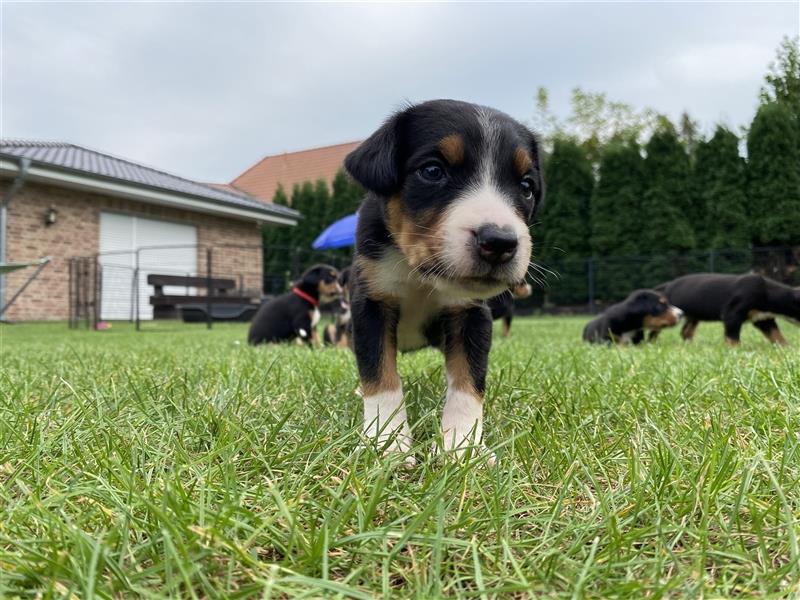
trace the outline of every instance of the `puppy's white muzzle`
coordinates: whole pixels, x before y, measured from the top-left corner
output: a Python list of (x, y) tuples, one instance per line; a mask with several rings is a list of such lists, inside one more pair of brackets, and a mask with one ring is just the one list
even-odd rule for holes
[[(526, 223), (514, 209), (510, 201), (501, 193), (487, 184), (479, 188), (470, 190), (462, 197), (453, 201), (442, 222), (441, 230), (444, 241), (442, 252), (443, 271), (450, 288), (457, 286), (460, 279), (464, 281), (461, 287), (473, 297), (489, 298), (524, 278), (530, 261), (532, 246), (530, 234)], [(485, 281), (486, 285), (481, 286), (481, 280)]]

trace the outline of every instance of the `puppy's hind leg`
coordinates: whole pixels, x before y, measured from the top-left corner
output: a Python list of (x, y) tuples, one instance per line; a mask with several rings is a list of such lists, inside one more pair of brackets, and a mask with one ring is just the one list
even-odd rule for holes
[[(482, 307), (472, 307), (449, 316), (447, 324), (444, 347), (447, 377), (447, 395), (442, 417), (442, 434), (445, 451), (454, 451), (457, 457), (461, 457), (467, 447), (480, 445), (483, 427), (483, 402), (489, 350), (491, 346), (492, 320), (487, 310)], [(492, 454), (488, 460), (489, 465), (494, 465), (495, 459)]]
[(681, 329), (681, 336), (684, 341), (692, 341), (699, 323), (699, 321), (689, 318), (687, 318)]
[(774, 344), (782, 346), (787, 346), (788, 342), (782, 334), (774, 318), (767, 318), (769, 319), (764, 319), (753, 321), (753, 325), (757, 328)]

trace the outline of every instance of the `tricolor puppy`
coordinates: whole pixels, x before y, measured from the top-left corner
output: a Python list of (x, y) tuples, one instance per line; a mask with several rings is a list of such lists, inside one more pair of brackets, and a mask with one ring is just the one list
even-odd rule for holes
[(326, 345), (335, 345), (336, 347), (345, 348), (349, 347), (351, 314), (349, 287), (351, 267), (347, 267), (339, 273), (338, 281), (342, 289), (342, 295), (339, 309), (335, 316), (335, 322), (327, 326), (323, 332), (323, 340)]
[(503, 325), (503, 336), (507, 338), (510, 334), (510, 329), (513, 319), (515, 304), (515, 299), (523, 299), (531, 296), (532, 292), (532, 288), (530, 284), (522, 282), (503, 292), (503, 293), (488, 300), (487, 303), (493, 320), (502, 319)]
[(319, 341), (315, 329), (320, 317), (318, 307), (321, 302), (329, 302), (337, 298), (343, 290), (338, 282), (338, 272), (332, 266), (320, 264), (306, 270), (290, 292), (279, 296), (261, 305), (252, 321), (247, 341), (253, 345), (262, 343), (287, 341), (296, 339), (316, 345)]
[(776, 316), (781, 316), (796, 323), (800, 322), (800, 288), (793, 288), (755, 273), (740, 275), (731, 274), (697, 273), (678, 278), (658, 287), (668, 299), (686, 313), (686, 321), (681, 332), (683, 339), (689, 341), (693, 338), (700, 321), (723, 321), (726, 340), (729, 345), (738, 345), (742, 325), (749, 320), (772, 342), (779, 345), (787, 344), (776, 322)]
[(359, 213), (351, 297), (353, 341), (364, 401), (364, 432), (388, 451), (407, 451), (411, 440), (396, 359), (397, 352), (435, 346), (444, 353), (448, 390), (441, 420), (445, 450), (459, 450), (480, 441), (482, 433), (482, 409), (493, 322), (484, 301), (523, 279), (528, 269), (532, 245), (528, 226), (543, 194), (537, 139), (528, 129), (505, 114), (489, 108), (451, 100), (436, 100), (413, 106), (394, 115), (345, 159), (346, 170), (369, 191)]
[(671, 305), (663, 294), (649, 289), (641, 289), (633, 292), (623, 301), (611, 306), (587, 324), (583, 332), (583, 340), (592, 343), (600, 343), (639, 344), (644, 338), (643, 330), (656, 331), (677, 325), (683, 313), (679, 308)]

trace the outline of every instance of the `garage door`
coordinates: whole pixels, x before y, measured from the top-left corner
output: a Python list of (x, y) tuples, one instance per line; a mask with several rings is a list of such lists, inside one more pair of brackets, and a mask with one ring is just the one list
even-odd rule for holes
[[(101, 319), (108, 320), (135, 318), (135, 301), (134, 297), (135, 283), (136, 252), (139, 248), (139, 318), (152, 319), (153, 311), (148, 299), (153, 293), (153, 287), (146, 284), (147, 275), (151, 273), (183, 275), (197, 275), (197, 232), (194, 226), (121, 214), (102, 212), (100, 216), (100, 261), (102, 272)], [(167, 288), (164, 293), (187, 294), (186, 288)]]

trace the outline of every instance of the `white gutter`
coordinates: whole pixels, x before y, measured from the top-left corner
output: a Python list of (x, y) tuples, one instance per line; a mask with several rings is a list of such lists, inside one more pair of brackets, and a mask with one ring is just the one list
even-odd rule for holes
[[(201, 200), (175, 192), (140, 187), (134, 184), (95, 178), (89, 175), (67, 172), (40, 166), (31, 166), (28, 170), (26, 179), (71, 188), (136, 200), (147, 203), (246, 220), (285, 225), (297, 225), (297, 219), (269, 214), (247, 208), (217, 203), (212, 200)], [(0, 173), (19, 173), (19, 165), (0, 157)]]

